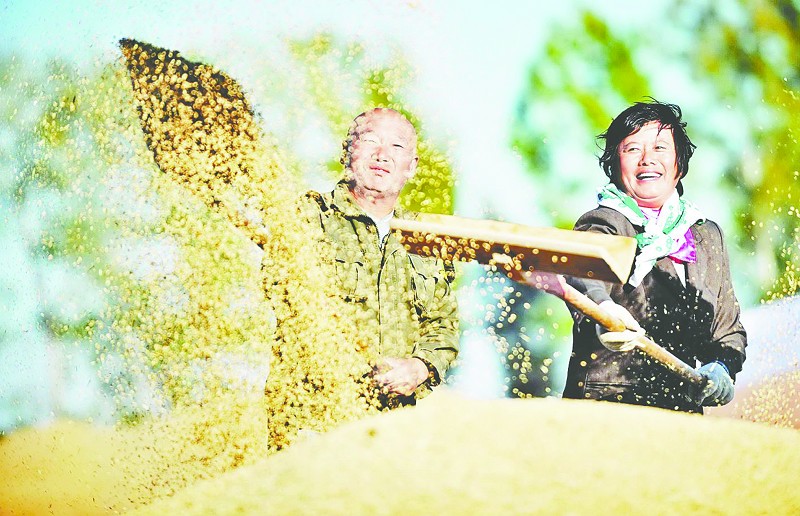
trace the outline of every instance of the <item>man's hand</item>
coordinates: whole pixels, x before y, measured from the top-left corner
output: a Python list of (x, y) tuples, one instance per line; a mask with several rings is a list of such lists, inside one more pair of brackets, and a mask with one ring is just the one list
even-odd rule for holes
[(416, 389), (420, 385), (428, 378), (429, 372), (426, 364), (421, 360), (417, 358), (387, 358), (377, 366), (378, 373), (374, 377), (375, 382), (388, 393), (393, 393), (405, 396), (411, 395)]
[(697, 369), (707, 380), (706, 384), (703, 390), (699, 392), (696, 398), (697, 403), (703, 406), (711, 406), (724, 405), (730, 402), (734, 396), (734, 384), (726, 368), (720, 362), (712, 362), (702, 366)]
[(607, 300), (600, 303), (599, 307), (609, 314), (621, 320), (625, 325), (627, 329), (620, 332), (613, 332), (605, 330), (602, 326), (597, 325), (597, 336), (603, 346), (612, 351), (632, 351), (636, 346), (635, 342), (637, 338), (644, 335), (645, 331), (626, 309), (610, 300)]

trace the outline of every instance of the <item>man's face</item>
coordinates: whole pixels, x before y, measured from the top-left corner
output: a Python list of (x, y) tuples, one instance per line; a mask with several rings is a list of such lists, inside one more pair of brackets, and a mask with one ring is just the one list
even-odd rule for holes
[(648, 122), (638, 131), (627, 136), (619, 145), (618, 152), (620, 168), (619, 177), (619, 184), (640, 206), (652, 208), (661, 208), (674, 191), (680, 178), (677, 168), (676, 152), (672, 130), (666, 127), (661, 129), (658, 122)]
[(351, 144), (349, 166), (356, 187), (377, 198), (398, 195), (405, 183), (414, 175), (418, 159), (416, 155), (416, 134), (410, 123), (398, 113), (388, 110), (378, 110), (369, 112), (358, 119), (354, 138)]

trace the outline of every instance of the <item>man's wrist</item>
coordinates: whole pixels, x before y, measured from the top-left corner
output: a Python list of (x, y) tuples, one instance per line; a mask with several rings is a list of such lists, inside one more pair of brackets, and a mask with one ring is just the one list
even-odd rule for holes
[(427, 363), (423, 360), (418, 357), (411, 357), (415, 362), (415, 371), (418, 385), (422, 384), (428, 379), (429, 375), (429, 369)]
[[(417, 359), (424, 367), (424, 376), (419, 384), (421, 385), (424, 383), (429, 382), (431, 386), (437, 385), (438, 376), (435, 367), (429, 362), (423, 358), (415, 356), (411, 358)], [(420, 371), (421, 375), (422, 373), (421, 369)]]

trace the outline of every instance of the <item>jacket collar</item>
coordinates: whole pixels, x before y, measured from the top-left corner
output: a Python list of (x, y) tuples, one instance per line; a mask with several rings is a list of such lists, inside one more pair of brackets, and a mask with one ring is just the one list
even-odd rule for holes
[[(699, 267), (699, 262), (690, 262), (685, 264), (686, 283), (684, 286), (677, 275), (677, 270), (668, 257), (662, 257), (655, 266), (670, 277), (672, 281), (668, 282), (666, 287), (678, 292), (698, 291), (702, 286), (703, 282), (703, 272)], [(697, 230), (697, 225), (694, 225), (690, 228), (694, 237), (698, 255), (704, 251), (703, 240), (701, 232)]]
[[(336, 185), (332, 193), (333, 202), (332, 207), (341, 213), (346, 217), (351, 218), (370, 218), (367, 214), (355, 201), (350, 191), (347, 179), (342, 179)], [(394, 210), (394, 217), (401, 218), (413, 218), (414, 214), (405, 210), (398, 205)]]

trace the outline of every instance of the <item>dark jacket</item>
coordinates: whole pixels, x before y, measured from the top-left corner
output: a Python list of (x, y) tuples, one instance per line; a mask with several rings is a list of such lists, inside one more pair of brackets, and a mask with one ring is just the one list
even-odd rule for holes
[[(697, 248), (697, 263), (686, 263), (686, 287), (681, 282), (671, 260), (667, 257), (660, 259), (638, 287), (571, 278), (570, 283), (597, 303), (610, 299), (628, 310), (653, 340), (693, 367), (700, 363), (720, 361), (727, 367), (732, 377), (741, 370), (745, 357), (746, 333), (740, 321), (740, 310), (732, 287), (728, 257), (721, 230), (713, 221), (708, 220), (691, 227)], [(702, 408), (691, 399), (687, 384), (639, 351), (617, 352), (607, 350), (597, 339), (594, 322), (573, 310), (573, 348), (563, 397), (615, 401), (692, 412), (702, 412)], [(634, 226), (620, 213), (607, 207), (599, 207), (581, 216), (575, 226), (576, 230), (632, 236), (643, 230)]]

